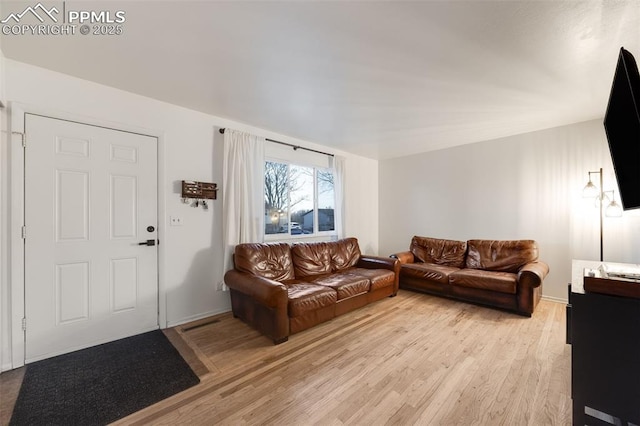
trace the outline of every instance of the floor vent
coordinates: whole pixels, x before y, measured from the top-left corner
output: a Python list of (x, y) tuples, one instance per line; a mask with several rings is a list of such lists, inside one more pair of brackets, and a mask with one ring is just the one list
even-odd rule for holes
[(221, 321), (218, 319), (212, 319), (212, 320), (194, 325), (189, 327), (183, 328), (182, 329), (183, 332), (187, 332), (192, 330), (195, 329), (217, 323)]

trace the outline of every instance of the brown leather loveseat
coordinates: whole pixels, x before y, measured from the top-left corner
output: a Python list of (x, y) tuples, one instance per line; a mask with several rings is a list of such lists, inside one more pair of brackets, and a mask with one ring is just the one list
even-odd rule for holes
[(399, 288), (416, 290), (510, 310), (522, 315), (531, 316), (541, 297), (542, 291), (542, 283), (549, 271), (548, 264), (538, 260), (538, 247), (534, 240), (515, 240), (511, 241), (479, 240), (459, 241), (413, 236), (409, 251), (398, 253), (391, 256), (401, 261)]
[(234, 269), (225, 273), (225, 282), (230, 290), (233, 315), (241, 319), (272, 339), (277, 344), (288, 340), (288, 336), (388, 296), (395, 296), (398, 290), (399, 261), (395, 259), (362, 255), (356, 237), (332, 242), (298, 243), (290, 245), (286, 243), (267, 243), (241, 244), (235, 247), (234, 258)]

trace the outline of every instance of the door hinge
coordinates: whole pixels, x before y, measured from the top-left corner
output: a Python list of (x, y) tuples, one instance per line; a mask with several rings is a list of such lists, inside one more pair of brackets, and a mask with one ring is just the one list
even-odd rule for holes
[(26, 226), (22, 226), (21, 229), (21, 235), (22, 239), (26, 239)]
[(18, 132), (14, 132), (16, 131), (10, 133), (18, 135), (22, 136), (21, 137), (22, 148), (26, 148), (26, 133)]
[(22, 330), (25, 331), (27, 330), (27, 323), (26, 318), (25, 316), (22, 320)]

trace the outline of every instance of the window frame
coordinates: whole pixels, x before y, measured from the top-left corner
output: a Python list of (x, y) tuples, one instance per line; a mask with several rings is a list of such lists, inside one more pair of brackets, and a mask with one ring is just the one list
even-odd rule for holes
[[(292, 235), (290, 232), (269, 234), (266, 233), (266, 223), (263, 229), (264, 242), (269, 242), (312, 239), (326, 237), (335, 237), (337, 234), (335, 223), (335, 211), (337, 204), (335, 186), (335, 179), (334, 182), (333, 196), (334, 202), (334, 229), (327, 231), (319, 231), (319, 225), (318, 220), (319, 210), (318, 203), (319, 199), (318, 192), (318, 170), (328, 171), (334, 174), (332, 167), (322, 167), (311, 164), (298, 163), (293, 161), (268, 156), (264, 158), (265, 165), (267, 162), (287, 164), (287, 173), (289, 174), (292, 166), (310, 168), (313, 170), (313, 206), (314, 216), (313, 220), (314, 228), (314, 232), (310, 234), (298, 234)], [(291, 223), (291, 210), (289, 205), (287, 223)], [(287, 187), (287, 198), (290, 203), (290, 191)], [(262, 214), (267, 217), (266, 207)], [(263, 196), (266, 189), (263, 187)]]

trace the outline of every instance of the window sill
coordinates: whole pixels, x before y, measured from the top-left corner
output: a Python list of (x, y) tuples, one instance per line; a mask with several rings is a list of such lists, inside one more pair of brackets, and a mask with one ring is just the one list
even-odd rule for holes
[(327, 241), (331, 241), (337, 238), (337, 233), (334, 231), (328, 231), (326, 232), (321, 232), (314, 234), (299, 234), (295, 235), (281, 234), (269, 234), (264, 236), (264, 242), (300, 242)]

